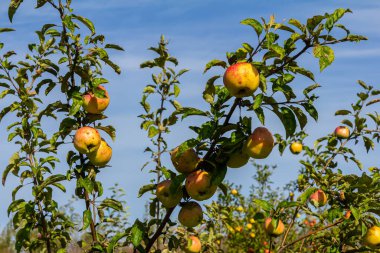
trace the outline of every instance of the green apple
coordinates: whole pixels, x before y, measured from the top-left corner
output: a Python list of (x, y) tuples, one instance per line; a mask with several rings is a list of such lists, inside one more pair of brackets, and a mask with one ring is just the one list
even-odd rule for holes
[(194, 149), (188, 149), (183, 152), (179, 154), (178, 155), (179, 147), (174, 148), (170, 153), (172, 162), (177, 171), (181, 173), (187, 174), (195, 170), (197, 166), (200, 159)]

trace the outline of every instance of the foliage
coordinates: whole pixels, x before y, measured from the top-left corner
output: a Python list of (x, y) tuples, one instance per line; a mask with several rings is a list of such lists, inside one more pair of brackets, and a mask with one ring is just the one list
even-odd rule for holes
[[(13, 216), (12, 223), (15, 230), (15, 248), (17, 252), (65, 252), (76, 242), (82, 251), (115, 253), (133, 246), (133, 252), (158, 252), (179, 251), (188, 246), (187, 238), (191, 235), (200, 235), (204, 250), (213, 252), (226, 250), (232, 252), (275, 250), (279, 252), (358, 252), (371, 250), (360, 241), (369, 227), (378, 224), (379, 206), (379, 169), (374, 167), (360, 175), (343, 173), (342, 162), (354, 163), (360, 170), (364, 170), (352, 147), (361, 143), (369, 153), (380, 140), (380, 119), (377, 112), (363, 114), (366, 108), (380, 101), (378, 89), (359, 81), (358, 101), (352, 104), (351, 108), (337, 111), (336, 115), (348, 117), (341, 122), (351, 130), (347, 140), (333, 134), (318, 139), (313, 147), (304, 146), (302, 166), (297, 182), (298, 198), (294, 198), (295, 184), (288, 184), (289, 196), (279, 195), (269, 187), (270, 167), (256, 165), (258, 171), (255, 179), (258, 183), (247, 198), (239, 194), (229, 194), (228, 187), (224, 182), (227, 170), (227, 163), (233, 153), (244, 150), (243, 146), (253, 131), (253, 121), (268, 126), (266, 119), (272, 112), (284, 126), (284, 131), (274, 134), (280, 155), (293, 141), (301, 141), (308, 136), (305, 130), (310, 119), (318, 120), (318, 111), (314, 104), (318, 87), (313, 72), (300, 65), (299, 58), (310, 51), (317, 60), (321, 72), (335, 60), (332, 45), (347, 42), (359, 42), (367, 38), (353, 34), (339, 22), (351, 10), (343, 9), (309, 18), (304, 24), (294, 18), (285, 23), (277, 23), (273, 15), (267, 20), (245, 19), (241, 23), (250, 27), (257, 36), (256, 44), (244, 43), (234, 52), (228, 52), (225, 60), (212, 59), (205, 67), (205, 73), (216, 67), (226, 69), (239, 62), (246, 62), (258, 70), (260, 78), (259, 88), (254, 95), (241, 98), (231, 96), (226, 87), (217, 83), (221, 75), (209, 77), (202, 95), (208, 109), (182, 106), (178, 100), (181, 85), (179, 79), (187, 70), (174, 70), (179, 61), (168, 53), (167, 42), (162, 35), (157, 47), (149, 48), (158, 56), (141, 64), (141, 68), (152, 68), (152, 83), (145, 86), (140, 104), (143, 108), (141, 128), (147, 132), (151, 144), (145, 149), (151, 160), (144, 165), (153, 176), (150, 183), (141, 187), (139, 197), (148, 192), (153, 194), (149, 204), (149, 217), (144, 221), (136, 220), (130, 227), (125, 215), (125, 203), (119, 200), (122, 194), (116, 186), (111, 197), (103, 197), (103, 187), (97, 176), (105, 166), (95, 166), (86, 156), (71, 149), (66, 155), (67, 169), (65, 174), (57, 173), (56, 167), (63, 167), (57, 153), (67, 144), (72, 145), (75, 131), (87, 125), (99, 130), (113, 140), (116, 136), (114, 127), (103, 122), (108, 118), (104, 113), (90, 113), (85, 109), (84, 96), (90, 94), (99, 99), (109, 96), (100, 86), (109, 82), (103, 76), (102, 69), (105, 64), (120, 74), (120, 68), (110, 60), (107, 50), (123, 50), (119, 45), (105, 43), (104, 35), (97, 34), (93, 23), (87, 18), (74, 14), (70, 0), (38, 0), (35, 7), (57, 13), (57, 24), (45, 24), (37, 32), (37, 42), (28, 45), (29, 52), (23, 60), (15, 61), (16, 52), (5, 50), (4, 44), (0, 42), (0, 98), (8, 104), (0, 111), (0, 120), (9, 115), (16, 116), (16, 121), (8, 126), (8, 140), (20, 148), (11, 157), (1, 177), (4, 185), (11, 174), (19, 179), (19, 185), (14, 189), (8, 211)], [(176, 207), (164, 209), (155, 194), (156, 185), (166, 179), (171, 179), (170, 193), (183, 192), (182, 204), (190, 200), (189, 192), (183, 183), (189, 176), (174, 170), (161, 159), (169, 150), (166, 137), (173, 125), (190, 118), (200, 119), (201, 124), (189, 126), (195, 136), (179, 144), (177, 158), (192, 148), (200, 158), (195, 169), (205, 171), (211, 176), (208, 188), (219, 187), (223, 194), (218, 196), (218, 201), (206, 207), (209, 218), (197, 229), (180, 227), (170, 218)], [(65, 192), (65, 182), (75, 181), (75, 195), (85, 206), (79, 220), (65, 212), (54, 198), (57, 190)], [(285, 232), (280, 237), (267, 236), (262, 227), (264, 220), (270, 217), (274, 229), (282, 221), (285, 225)], [(328, 196), (328, 206), (314, 209), (307, 200), (317, 190), (323, 190)], [(11, 22), (24, 1), (10, 0), (8, 15)], [(301, 94), (292, 85), (300, 75), (311, 81)], [(19, 199), (17, 193), (21, 189), (29, 193), (29, 199)], [(298, 220), (298, 214), (308, 219), (309, 228)], [(254, 234), (244, 229), (249, 222), (255, 230)], [(80, 238), (73, 238), (75, 228), (80, 230)], [(14, 31), (4, 27), (0, 33)]]

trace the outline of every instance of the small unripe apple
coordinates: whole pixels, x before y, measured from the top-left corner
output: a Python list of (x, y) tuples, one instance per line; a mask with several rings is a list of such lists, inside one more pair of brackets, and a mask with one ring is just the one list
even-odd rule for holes
[(252, 224), (256, 222), (252, 217), (249, 221), (251, 222), (249, 223), (253, 223)]
[(193, 172), (196, 168), (200, 159), (194, 149), (190, 149), (186, 150), (180, 154), (178, 154), (179, 148), (178, 146), (170, 152), (171, 158), (171, 160), (174, 166), (178, 172), (186, 174)]
[(162, 204), (164, 207), (169, 208), (176, 207), (174, 206), (178, 205), (182, 198), (182, 191), (180, 190), (173, 192), (170, 191), (170, 186), (172, 182), (171, 180), (166, 180), (159, 183), (156, 188), (156, 195), (158, 199)]
[(184, 226), (189, 228), (194, 227), (198, 225), (202, 222), (203, 218), (203, 212), (201, 206), (196, 202), (192, 201), (190, 202), (184, 203), (178, 215), (178, 219), (180, 223)]
[(103, 139), (98, 149), (91, 152), (87, 154), (87, 156), (92, 164), (96, 166), (100, 166), (100, 167), (104, 166), (111, 160), (112, 154), (112, 149)]
[(255, 238), (255, 233), (251, 232), (253, 233), (250, 233), (250, 237), (253, 238)]
[(252, 229), (253, 225), (250, 223), (249, 223), (246, 225), (247, 229)]
[(327, 197), (323, 190), (319, 189), (317, 191), (310, 195), (309, 199), (311, 203), (314, 207), (321, 207), (325, 205), (326, 205), (327, 201)]
[(217, 187), (216, 185), (211, 185), (212, 178), (210, 174), (208, 172), (200, 170), (198, 170), (189, 174), (186, 179), (185, 186), (186, 190), (190, 197), (196, 200), (200, 201), (208, 199), (212, 197), (216, 191)]
[(238, 206), (237, 209), (238, 212), (243, 212), (244, 210), (245, 209), (241, 206)]
[(290, 150), (293, 154), (297, 154), (301, 153), (301, 152), (303, 148), (303, 147), (302, 143), (298, 142), (293, 142), (290, 146)]
[(263, 159), (269, 156), (274, 146), (274, 140), (272, 135), (269, 130), (264, 127), (257, 127), (253, 132), (248, 138), (245, 144), (244, 148), (244, 152), (248, 154), (251, 157), (257, 159)]
[(347, 139), (349, 137), (350, 133), (350, 131), (348, 127), (344, 126), (338, 126), (335, 130), (334, 132), (335, 136), (341, 139)]
[(235, 189), (232, 189), (231, 192), (232, 195), (237, 195), (238, 193), (239, 192)]
[(194, 236), (189, 236), (185, 250), (186, 253), (197, 253), (201, 251), (202, 246), (200, 241), (198, 237)]
[(256, 68), (250, 63), (245, 62), (241, 62), (235, 64), (228, 67), (224, 74), (223, 81), (225, 86), (231, 95), (240, 98), (244, 97), (251, 96), (258, 87), (260, 81), (259, 74)]
[(106, 90), (103, 86), (98, 86), (96, 89), (99, 91), (104, 91), (104, 97), (97, 97), (95, 93), (89, 92), (83, 95), (83, 107), (86, 112), (93, 114), (100, 114), (108, 107), (110, 100), (108, 93)]
[(272, 222), (272, 218), (269, 217), (268, 219), (267, 217), (264, 223), (264, 228), (267, 234), (273, 236), (277, 236), (283, 233), (285, 228), (283, 222), (280, 220), (278, 220), (277, 227), (274, 227), (274, 224)]
[(227, 163), (227, 166), (231, 168), (239, 168), (243, 166), (248, 163), (249, 159), (250, 159), (249, 155), (244, 152), (240, 151), (238, 151), (231, 154)]
[(74, 139), (74, 148), (82, 154), (87, 154), (94, 151), (98, 149), (101, 143), (101, 137), (99, 133), (96, 129), (91, 127), (86, 126), (78, 129), (75, 134)]
[(372, 248), (378, 248), (380, 245), (380, 227), (376, 226), (371, 226), (373, 227), (369, 228), (363, 240), (364, 244)]

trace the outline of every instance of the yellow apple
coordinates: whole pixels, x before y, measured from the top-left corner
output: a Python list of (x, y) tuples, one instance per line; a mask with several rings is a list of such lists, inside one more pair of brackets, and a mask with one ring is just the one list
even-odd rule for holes
[(201, 250), (202, 246), (200, 241), (198, 237), (194, 236), (189, 236), (185, 250), (186, 253), (199, 253)]
[(252, 229), (253, 225), (250, 223), (249, 223), (246, 225), (247, 229)]
[(243, 232), (243, 227), (239, 226), (236, 226), (235, 229), (235, 231), (240, 233)]
[(334, 133), (338, 138), (343, 139), (347, 139), (349, 137), (350, 133), (350, 131), (348, 127), (344, 126), (339, 126), (335, 129)]
[(95, 93), (89, 92), (83, 95), (83, 107), (86, 112), (93, 114), (100, 114), (108, 107), (110, 100), (108, 93), (104, 87), (99, 85), (96, 89), (100, 91), (104, 91), (104, 97), (97, 97)]
[(327, 202), (327, 197), (323, 190), (320, 189), (314, 192), (314, 193), (310, 195), (309, 199), (311, 203), (314, 207), (320, 207), (324, 206)]
[(231, 192), (232, 195), (237, 195), (238, 193), (239, 192), (235, 189), (232, 189)]
[(112, 148), (103, 140), (101, 140), (101, 143), (98, 149), (91, 152), (87, 154), (87, 156), (92, 164), (96, 166), (104, 166), (111, 160), (112, 154)]
[(196, 202), (192, 201), (190, 202), (184, 203), (178, 215), (178, 219), (180, 223), (184, 226), (189, 228), (194, 227), (201, 223), (203, 219), (203, 212), (201, 206)]
[(297, 154), (301, 153), (301, 152), (303, 148), (303, 147), (302, 143), (298, 142), (293, 142), (290, 146), (290, 150), (293, 154)]
[(245, 209), (241, 206), (238, 206), (237, 209), (238, 212), (243, 212), (244, 210)]
[(252, 218), (248, 221), (250, 221), (250, 223), (255, 223), (256, 221)]
[(272, 225), (272, 217), (271, 219), (270, 217), (266, 219), (264, 224), (264, 228), (267, 234), (273, 236), (277, 236), (283, 233), (285, 228), (283, 222), (280, 220), (278, 220), (277, 228), (276, 226), (275, 228), (273, 223)]
[(91, 127), (86, 126), (78, 129), (75, 134), (74, 139), (74, 146), (76, 150), (83, 154), (87, 154), (98, 149), (101, 143), (101, 137), (99, 133), (96, 129)]
[(245, 144), (244, 148), (244, 152), (248, 154), (251, 157), (257, 159), (263, 159), (269, 156), (274, 146), (274, 140), (272, 135), (269, 130), (263, 127), (257, 127), (253, 132), (248, 138)]
[(258, 87), (260, 81), (259, 74), (256, 68), (250, 63), (245, 62), (241, 62), (235, 64), (228, 67), (224, 74), (223, 81), (225, 86), (231, 95), (240, 98), (250, 96), (254, 93)]
[(170, 153), (172, 162), (177, 171), (181, 173), (187, 174), (195, 170), (198, 164), (199, 160), (199, 158), (197, 154), (194, 149), (190, 149), (186, 150), (180, 154), (178, 154), (179, 147), (174, 148)]
[(365, 236), (364, 237), (364, 244), (372, 248), (378, 248), (380, 245), (380, 227), (376, 226), (371, 226), (373, 227), (369, 228)]
[(238, 151), (233, 153), (232, 153), (227, 163), (227, 166), (231, 168), (239, 168), (243, 166), (248, 163), (250, 157), (249, 156), (249, 155), (244, 152), (240, 151)]
[(186, 179), (185, 186), (186, 190), (190, 197), (196, 200), (200, 201), (208, 199), (212, 197), (216, 191), (217, 187), (216, 185), (212, 185), (211, 182), (212, 178), (210, 174), (208, 172), (200, 170), (197, 170), (188, 175)]
[(172, 182), (171, 180), (166, 180), (159, 183), (156, 188), (156, 195), (158, 199), (162, 204), (164, 207), (169, 208), (176, 207), (174, 206), (178, 205), (182, 198), (182, 190), (175, 191), (174, 193), (170, 191), (170, 186)]
[(253, 233), (250, 233), (250, 237), (253, 238), (255, 238), (255, 233), (251, 232)]

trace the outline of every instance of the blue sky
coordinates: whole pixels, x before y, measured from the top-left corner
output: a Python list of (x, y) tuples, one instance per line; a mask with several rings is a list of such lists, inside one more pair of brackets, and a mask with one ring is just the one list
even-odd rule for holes
[[(106, 168), (98, 177), (106, 188), (118, 183), (127, 191), (126, 199), (132, 219), (142, 217), (147, 198), (136, 199), (138, 189), (142, 184), (147, 183), (152, 176), (140, 169), (148, 157), (143, 151), (149, 143), (145, 133), (139, 129), (140, 122), (136, 115), (143, 113), (138, 103), (143, 87), (150, 82), (150, 70), (139, 70), (140, 63), (153, 57), (152, 53), (145, 49), (156, 44), (163, 33), (170, 42), (169, 48), (172, 54), (179, 59), (180, 64), (179, 68), (189, 68), (190, 72), (182, 78), (182, 92), (179, 99), (184, 106), (205, 107), (201, 94), (205, 83), (209, 76), (202, 74), (205, 64), (210, 60), (216, 58), (223, 59), (226, 51), (236, 50), (244, 42), (255, 43), (255, 36), (251, 28), (238, 24), (241, 20), (250, 17), (256, 18), (263, 17), (267, 18), (273, 14), (280, 21), (296, 18), (304, 22), (308, 17), (329, 12), (341, 7), (351, 9), (354, 14), (348, 14), (342, 21), (353, 33), (367, 36), (369, 40), (359, 44), (353, 43), (335, 46), (335, 62), (321, 74), (316, 75), (317, 82), (323, 86), (317, 91), (321, 98), (315, 103), (321, 115), (318, 124), (311, 122), (306, 129), (310, 134), (305, 143), (310, 144), (317, 138), (332, 132), (341, 119), (333, 116), (336, 110), (348, 107), (358, 89), (355, 81), (360, 79), (372, 85), (379, 87), (380, 72), (378, 71), (380, 52), (380, 16), (380, 2), (371, 0), (329, 1), (282, 0), (260, 1), (190, 0), (186, 1), (164, 0), (143, 0), (135, 1), (113, 0), (106, 1), (94, 0), (76, 0), (73, 4), (76, 14), (87, 17), (94, 22), (98, 33), (104, 34), (108, 42), (118, 44), (126, 48), (125, 52), (115, 52), (110, 55), (122, 67), (122, 74), (118, 76), (109, 71), (105, 71), (105, 75), (111, 82), (107, 87), (112, 100), (107, 112), (108, 122), (117, 128), (117, 140), (112, 145), (114, 153), (110, 168)], [(44, 23), (56, 22), (56, 14), (47, 8), (37, 10), (33, 9), (32, 1), (26, 1), (15, 16), (13, 24), (9, 24), (6, 13), (8, 1), (0, 1), (0, 27), (14, 27), (18, 32), (0, 36), (0, 40), (5, 42), (22, 55), (27, 52), (26, 45), (36, 39), (34, 32)], [(296, 178), (300, 157), (294, 156), (287, 151), (281, 158), (276, 150), (264, 163), (279, 165), (272, 180), (280, 186)], [(8, 117), (0, 125), (0, 168), (5, 168), (9, 157), (17, 148), (6, 142), (6, 125), (15, 119)], [(243, 185), (243, 192), (247, 193), (252, 182), (253, 167), (247, 166), (241, 169), (228, 171), (227, 179), (232, 182)], [(6, 209), (11, 199), (11, 191), (18, 182), (16, 178), (9, 177), (6, 187), (0, 188), (0, 227), (7, 221)], [(171, 148), (194, 135), (186, 127), (190, 121), (185, 121), (183, 125), (173, 129), (172, 134), (168, 139)], [(366, 154), (363, 148), (358, 147), (358, 157), (365, 160), (365, 165), (370, 166), (379, 165), (374, 153)], [(270, 117), (265, 125), (274, 132), (284, 132), (276, 118)], [(309, 53), (302, 61), (309, 68), (319, 73), (317, 62)], [(294, 88), (300, 90), (313, 83), (303, 79), (294, 82)], [(57, 194), (57, 199), (63, 204), (69, 199), (69, 195)], [(348, 173), (358, 173), (352, 165), (341, 168)], [(64, 162), (57, 168), (57, 172), (64, 173), (66, 169)], [(68, 192), (72, 192), (73, 183), (67, 184)], [(21, 192), (19, 196), (26, 198), (29, 192)], [(167, 155), (164, 160), (170, 166)], [(77, 203), (78, 208), (82, 208), (82, 203)], [(374, 105), (371, 109), (380, 109)], [(0, 107), (5, 105), (0, 100)], [(258, 125), (256, 118), (253, 125)]]

